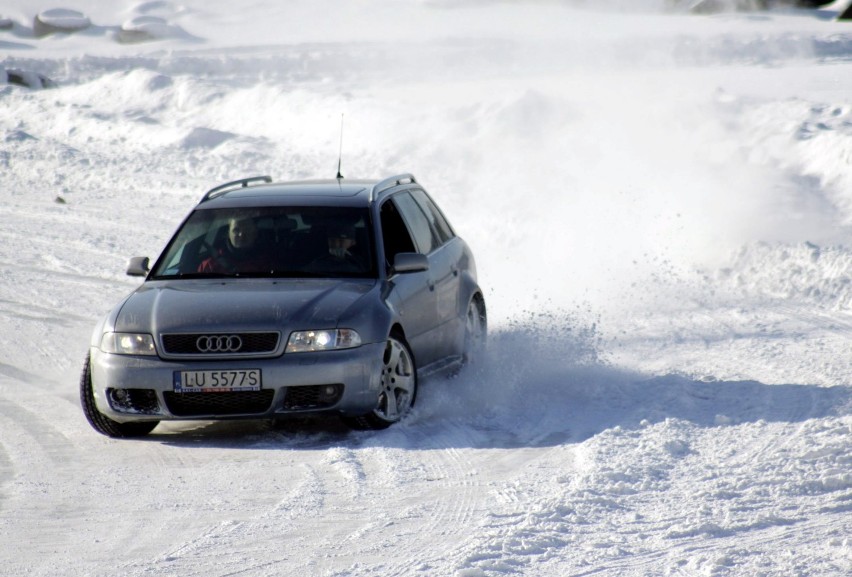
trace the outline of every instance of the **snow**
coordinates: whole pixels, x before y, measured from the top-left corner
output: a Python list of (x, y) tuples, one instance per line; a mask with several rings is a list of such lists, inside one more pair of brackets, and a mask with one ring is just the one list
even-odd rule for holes
[[(760, 13), (724, 12), (710, 16), (667, 12), (665, 0), (589, 2), (404, 0), (67, 1), (35, 9), (30, 0), (6, 0), (0, 14), (0, 69), (47, 76), (59, 86), (43, 90), (0, 84), (0, 564), (4, 576), (109, 575), (426, 575), (479, 576), (650, 575), (852, 575), (852, 363), (848, 345), (852, 327), (852, 28), (834, 20), (845, 0), (817, 10), (782, 8)], [(76, 387), (90, 332), (100, 316), (140, 282), (123, 274), (127, 257), (158, 254), (181, 219), (210, 186), (247, 175), (270, 174), (277, 179), (333, 176), (337, 168), (341, 115), (344, 123), (342, 174), (352, 178), (414, 172), (474, 249), (489, 311), (490, 342), (486, 361), (454, 379), (424, 382), (414, 411), (404, 422), (383, 432), (350, 432), (335, 421), (162, 424), (145, 440), (116, 441), (94, 433), (81, 414)], [(75, 33), (34, 37), (33, 17), (47, 12), (84, 15), (92, 25)], [(120, 32), (135, 29), (151, 36), (122, 42)]]

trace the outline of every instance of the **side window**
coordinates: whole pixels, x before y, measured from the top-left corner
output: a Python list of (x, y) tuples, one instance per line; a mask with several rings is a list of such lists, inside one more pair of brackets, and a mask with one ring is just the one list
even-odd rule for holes
[(441, 244), (446, 242), (455, 236), (453, 231), (446, 219), (438, 208), (425, 192), (414, 188), (411, 192), (415, 199), (424, 211), (430, 223), (437, 234)]
[(420, 253), (427, 254), (442, 244), (434, 235), (432, 229), (426, 216), (423, 211), (408, 192), (404, 192), (393, 196), (394, 200), (397, 204), (402, 215), (406, 222), (409, 226)]
[(404, 222), (395, 204), (391, 201), (387, 201), (382, 205), (380, 213), (381, 225), (383, 241), (387, 263), (393, 263), (396, 254), (404, 252), (416, 252), (413, 242)]

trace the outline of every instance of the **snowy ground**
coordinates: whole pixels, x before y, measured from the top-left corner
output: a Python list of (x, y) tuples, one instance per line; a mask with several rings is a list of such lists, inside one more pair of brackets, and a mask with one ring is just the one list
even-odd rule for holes
[[(34, 37), (32, 0), (6, 0), (0, 14), (13, 24), (0, 32), (0, 68), (43, 74), (59, 84), (47, 91), (0, 84), (0, 571), (4, 576), (453, 575), (461, 577), (598, 575), (843, 576), (852, 574), (852, 77), (852, 24), (833, 21), (844, 1), (818, 11), (783, 10), (698, 16), (663, 12), (664, 0), (579, 2), (249, 0), (67, 1), (55, 7), (83, 11), (93, 26), (77, 34)], [(412, 416), (385, 432), (350, 432), (332, 420), (274, 427), (266, 423), (163, 424), (145, 440), (117, 441), (96, 434), (84, 420), (76, 394), (79, 372), (95, 320), (139, 282), (123, 275), (127, 256), (156, 255), (184, 215), (209, 186), (254, 173), (285, 179), (335, 175), (341, 114), (344, 118), (343, 174), (374, 178), (411, 170), (426, 185), (476, 252), (492, 324), (488, 361), (479, 371), (425, 383)], [(160, 40), (120, 44), (121, 25), (146, 26)]]

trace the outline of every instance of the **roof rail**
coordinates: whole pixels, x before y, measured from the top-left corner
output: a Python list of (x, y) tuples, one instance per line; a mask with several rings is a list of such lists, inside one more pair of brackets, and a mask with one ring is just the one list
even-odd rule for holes
[(374, 198), (379, 193), (390, 188), (397, 186), (404, 183), (404, 181), (408, 181), (408, 183), (416, 183), (415, 177), (411, 174), (405, 173), (384, 179), (372, 186), (371, 193), (371, 197)]
[(259, 182), (272, 183), (272, 177), (265, 175), (263, 176), (258, 176), (245, 178), (225, 183), (209, 190), (200, 201), (203, 202), (220, 195), (230, 190), (240, 188), (246, 188), (251, 182)]

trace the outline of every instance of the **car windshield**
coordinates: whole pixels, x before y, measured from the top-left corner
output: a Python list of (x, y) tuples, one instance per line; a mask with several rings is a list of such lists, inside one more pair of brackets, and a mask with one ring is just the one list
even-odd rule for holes
[(173, 238), (152, 271), (152, 278), (249, 277), (339, 277), (376, 278), (376, 270), (369, 214), (367, 208), (333, 207), (260, 207), (252, 208), (205, 209), (194, 211)]

